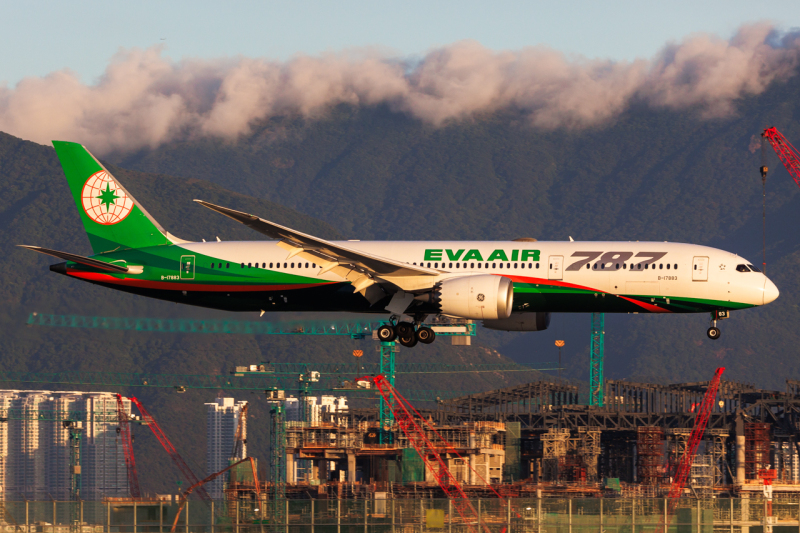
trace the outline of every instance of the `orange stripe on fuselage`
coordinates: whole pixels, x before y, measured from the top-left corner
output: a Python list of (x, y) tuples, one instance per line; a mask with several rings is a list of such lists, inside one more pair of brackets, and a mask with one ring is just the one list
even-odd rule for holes
[(337, 282), (329, 282), (298, 284), (266, 285), (220, 285), (200, 284), (181, 282), (154, 281), (129, 278), (122, 279), (106, 274), (89, 272), (71, 271), (67, 270), (67, 274), (84, 280), (104, 283), (149, 289), (215, 292), (263, 292), (293, 290), (333, 284)]

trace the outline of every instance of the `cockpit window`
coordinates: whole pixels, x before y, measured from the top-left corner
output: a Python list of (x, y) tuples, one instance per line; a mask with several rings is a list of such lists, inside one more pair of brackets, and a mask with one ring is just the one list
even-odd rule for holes
[(747, 265), (742, 264), (738, 264), (740, 265), (737, 265), (736, 270), (739, 272), (750, 272), (750, 270)]
[(762, 272), (758, 268), (751, 264), (746, 265), (753, 271), (756, 272)]

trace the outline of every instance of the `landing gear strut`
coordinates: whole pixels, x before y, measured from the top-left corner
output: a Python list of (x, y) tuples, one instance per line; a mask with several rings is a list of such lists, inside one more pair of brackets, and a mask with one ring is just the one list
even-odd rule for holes
[(383, 342), (390, 342), (396, 340), (402, 345), (409, 348), (416, 346), (418, 343), (429, 344), (433, 343), (436, 336), (434, 331), (430, 328), (421, 324), (423, 318), (414, 322), (398, 322), (393, 325), (384, 325), (378, 328), (377, 333), (378, 339)]
[(711, 313), (711, 327), (707, 331), (707, 335), (710, 339), (715, 340), (719, 339), (721, 335), (721, 331), (717, 326), (717, 321), (725, 319), (729, 317), (728, 311), (715, 311)]

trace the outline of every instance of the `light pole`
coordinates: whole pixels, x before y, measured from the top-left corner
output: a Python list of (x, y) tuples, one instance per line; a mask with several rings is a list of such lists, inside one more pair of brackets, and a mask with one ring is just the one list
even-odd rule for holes
[(559, 350), (558, 361), (558, 374), (559, 380), (561, 377), (561, 348), (565, 345), (565, 341), (563, 340), (556, 340), (555, 342), (555, 346), (557, 346)]

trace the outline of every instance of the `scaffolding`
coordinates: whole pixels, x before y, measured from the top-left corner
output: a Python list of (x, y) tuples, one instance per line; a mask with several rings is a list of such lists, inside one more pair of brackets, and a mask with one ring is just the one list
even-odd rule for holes
[(546, 481), (558, 481), (561, 479), (560, 464), (567, 452), (567, 446), (570, 435), (570, 430), (566, 429), (557, 429), (551, 428), (541, 435), (541, 439), (543, 448), (542, 461), (542, 478)]
[(637, 470), (639, 483), (652, 486), (659, 484), (662, 480), (663, 456), (663, 443), (664, 433), (662, 427), (652, 426), (642, 426), (637, 429)]
[(745, 435), (745, 474), (747, 479), (758, 479), (758, 470), (767, 469), (770, 464), (770, 450), (771, 446), (770, 437), (770, 425), (766, 423), (752, 423), (744, 423)]

